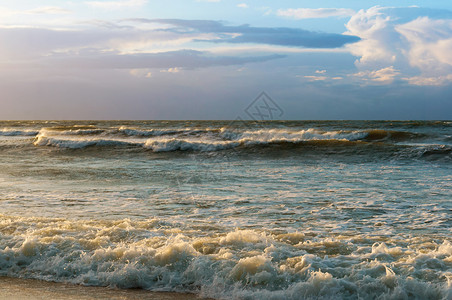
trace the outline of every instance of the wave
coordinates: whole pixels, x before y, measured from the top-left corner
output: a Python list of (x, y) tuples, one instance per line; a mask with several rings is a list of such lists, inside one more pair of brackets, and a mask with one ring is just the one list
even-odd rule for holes
[(178, 151), (176, 150), (185, 151), (201, 151), (205, 152), (222, 150), (234, 148), (240, 145), (240, 142), (215, 141), (206, 142), (204, 141), (192, 141), (181, 139), (169, 139), (165, 140), (149, 140), (145, 142), (144, 147), (150, 149), (151, 149), (155, 152), (159, 152)]
[(119, 133), (122, 133), (128, 136), (132, 136), (145, 137), (152, 136), (171, 135), (176, 134), (184, 132), (184, 130), (163, 129), (149, 129), (147, 130), (139, 129), (124, 127), (120, 127), (118, 130)]
[[(221, 138), (227, 140), (254, 139), (264, 139), (269, 140), (273, 139), (296, 140), (323, 140), (327, 139), (346, 140), (352, 141), (357, 140), (370, 141), (391, 141), (395, 142), (410, 141), (429, 137), (425, 134), (403, 131), (399, 131), (379, 129), (351, 130), (324, 130), (313, 128), (304, 129), (292, 128), (254, 129), (255, 130), (237, 129), (227, 127), (213, 128), (209, 127), (201, 128), (157, 128), (147, 129), (122, 126), (118, 128), (98, 128), (94, 126), (57, 126), (44, 128), (39, 131), (34, 130), (24, 131), (17, 131), (18, 134), (36, 135), (40, 133), (47, 135), (57, 135), (61, 136), (70, 135), (100, 135), (105, 136), (121, 134), (128, 137), (155, 137), (168, 135), (199, 136), (209, 136), (216, 135)], [(7, 134), (10, 132), (15, 133), (16, 131), (2, 130)]]
[(142, 129), (132, 128), (123, 126), (118, 129), (118, 132), (124, 134), (128, 136), (145, 137), (154, 136), (175, 135), (179, 134), (190, 135), (196, 135), (208, 133), (213, 132), (217, 132), (218, 129), (207, 128), (201, 129), (185, 128), (177, 129), (160, 128), (156, 129)]
[(324, 131), (316, 129), (298, 130), (272, 129), (268, 130), (246, 131), (240, 134), (239, 141), (246, 143), (287, 142), (295, 142), (293, 143), (311, 141), (327, 140), (342, 141), (357, 141), (367, 136), (367, 133), (362, 131)]
[(0, 136), (34, 136), (38, 134), (39, 132), (39, 130), (27, 129), (20, 129), (6, 128), (2, 128), (4, 129), (0, 129)]
[(452, 244), (445, 239), (434, 245), (427, 237), (424, 242), (412, 240), (400, 246), (400, 241), (390, 240), (397, 244), (393, 246), (380, 242), (368, 244), (358, 244), (365, 239), (325, 236), (314, 237), (300, 232), (282, 232), (274, 233), (262, 230), (231, 230), (210, 235), (159, 219), (136, 221), (126, 219), (111, 221), (79, 221), (60, 219), (13, 217), (0, 215), (0, 275), (12, 276), (96, 286), (108, 286), (122, 288), (137, 288), (160, 291), (196, 292), (205, 297), (228, 299), (269, 299), (392, 298), (448, 299), (452, 293), (451, 275), (447, 267), (452, 261)]
[[(315, 130), (310, 130), (291, 132), (287, 132), (278, 130), (247, 132), (241, 133), (234, 139), (219, 139), (214, 136), (195, 135), (191, 137), (184, 136), (180, 137), (167, 138), (160, 136), (154, 137), (147, 139), (122, 139), (105, 136), (101, 138), (85, 137), (72, 137), (64, 135), (53, 135), (54, 133), (42, 129), (35, 139), (34, 146), (51, 146), (74, 149), (96, 146), (140, 146), (157, 152), (180, 151), (216, 151), (234, 148), (241, 146), (248, 147), (277, 144), (296, 144), (323, 141), (325, 146), (329, 142), (333, 143), (352, 142), (357, 141), (365, 135), (363, 132), (354, 132), (350, 133), (342, 132), (319, 132)], [(222, 135), (231, 134), (223, 131)]]
[(37, 146), (51, 146), (59, 148), (72, 149), (81, 149), (89, 147), (98, 146), (104, 147), (113, 146), (125, 146), (136, 145), (136, 143), (118, 140), (108, 139), (61, 139), (57, 138), (47, 137), (43, 135), (40, 135), (35, 138), (34, 145)]
[(75, 127), (71, 126), (72, 127), (57, 127), (43, 128), (39, 131), (38, 135), (57, 135), (62, 136), (83, 135), (99, 135), (105, 132), (106, 132), (106, 130), (98, 128), (93, 127), (79, 126)]
[(452, 159), (452, 147), (444, 145), (439, 145), (433, 146), (429, 145), (422, 148), (421, 147), (422, 154), (420, 154), (424, 157), (427, 157), (432, 159), (443, 158), (447, 157)]
[[(406, 159), (450, 160), (452, 157), (449, 146), (432, 144), (419, 145), (411, 142), (421, 140), (424, 135), (409, 132), (378, 130), (337, 130), (329, 131), (311, 128), (306, 129), (281, 128), (250, 130), (241, 130), (226, 128), (189, 129), (173, 130), (147, 130), (132, 132), (125, 136), (119, 136), (115, 134), (109, 134), (110, 131), (102, 130), (98, 128), (58, 128), (58, 130), (41, 129), (35, 138), (34, 145), (55, 147), (61, 149), (80, 149), (98, 147), (105, 149), (123, 147), (133, 147), (156, 152), (172, 152), (177, 151), (200, 152), (210, 152), (235, 149), (240, 152), (257, 150), (263, 153), (272, 153), (284, 150), (319, 152), (317, 154), (340, 155), (373, 155), (380, 154), (387, 158)], [(135, 129), (120, 127), (122, 131)]]
[(364, 138), (364, 140), (369, 141), (394, 141), (398, 142), (405, 141), (411, 141), (417, 139), (419, 139), (426, 136), (423, 134), (415, 133), (402, 131), (382, 130), (369, 130), (364, 132), (368, 133), (367, 134)]
[(223, 151), (252, 152), (264, 154), (275, 154), (282, 151), (289, 150), (296, 155), (303, 151), (310, 154), (327, 155), (370, 156), (375, 155), (376, 159), (380, 158), (440, 160), (448, 161), (452, 160), (450, 139), (451, 133), (443, 128), (436, 131), (432, 131), (421, 129), (414, 131), (387, 129), (355, 129), (340, 123), (334, 126), (329, 125), (325, 128), (303, 128), (278, 125), (273, 127), (236, 127), (214, 122), (202, 125), (195, 122), (186, 122), (177, 126), (173, 124), (168, 124), (157, 126), (151, 123), (122, 125), (112, 122), (93, 125), (58, 125), (40, 128), (4, 127), (0, 132), (2, 149), (18, 147), (22, 148), (31, 146), (29, 140), (18, 141), (14, 136), (25, 136), (34, 137), (32, 144), (37, 147), (52, 147), (60, 149), (74, 149), (99, 148), (106, 149), (133, 148), (156, 152), (208, 152)]

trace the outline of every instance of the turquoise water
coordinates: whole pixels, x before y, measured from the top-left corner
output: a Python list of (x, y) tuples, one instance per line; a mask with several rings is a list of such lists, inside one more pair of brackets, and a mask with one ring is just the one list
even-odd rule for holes
[(448, 299), (452, 297), (452, 122), (313, 121), (237, 122), (214, 121), (134, 122), (117, 121), (15, 122), (0, 122), (0, 275), (124, 288), (192, 292), (208, 297), (244, 299), (369, 298), (390, 299), (411, 298)]

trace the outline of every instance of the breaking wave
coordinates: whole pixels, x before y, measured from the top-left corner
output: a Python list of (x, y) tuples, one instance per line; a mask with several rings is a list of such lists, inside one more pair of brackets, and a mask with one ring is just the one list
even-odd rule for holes
[(139, 129), (123, 126), (114, 128), (78, 127), (66, 127), (44, 128), (37, 132), (33, 144), (37, 146), (48, 146), (63, 149), (80, 149), (98, 147), (103, 149), (129, 147), (157, 152), (189, 151), (202, 152), (209, 152), (236, 149), (240, 151), (250, 151), (254, 149), (261, 151), (280, 151), (286, 149), (300, 149), (300, 151), (310, 151), (340, 155), (360, 155), (381, 153), (387, 157), (407, 159), (452, 160), (451, 146), (427, 142), (422, 144), (428, 134), (388, 130), (323, 130), (315, 128), (301, 129), (294, 128), (248, 129), (237, 129), (224, 127), (192, 128), (171, 128)]
[(352, 237), (314, 236), (300, 232), (284, 232), (276, 233), (254, 230), (238, 230), (226, 231), (220, 234), (204, 235), (185, 228), (183, 224), (174, 224), (158, 219), (135, 221), (127, 219), (111, 221), (72, 221), (64, 219), (28, 218), (0, 216), (0, 275), (31, 278), (87, 285), (126, 288), (139, 288), (157, 291), (196, 292), (205, 297), (237, 299), (328, 299), (335, 298), (358, 299), (449, 299), (452, 295), (452, 244), (447, 239), (434, 244), (429, 238), (408, 240), (396, 246), (373, 240), (372, 236)]
[[(301, 122), (290, 124), (267, 123), (265, 127), (256, 124), (244, 124), (250, 126), (234, 127), (218, 121), (204, 122), (186, 121), (188, 122), (123, 122), (108, 122), (83, 125), (74, 125), (63, 121), (61, 125), (50, 126), (46, 124), (32, 123), (29, 128), (14, 124), (0, 130), (0, 147), (14, 149), (15, 145), (23, 147), (29, 143), (39, 147), (48, 147), (62, 149), (80, 149), (91, 148), (108, 149), (133, 148), (144, 151), (161, 152), (211, 152), (235, 149), (240, 152), (249, 151), (264, 153), (274, 153), (287, 150), (316, 152), (331, 155), (366, 155), (381, 154), (380, 157), (393, 158), (452, 161), (451, 142), (451, 135), (447, 122), (407, 122), (403, 124), (386, 122), (375, 122), (380, 128), (370, 128), (371, 122), (346, 123), (317, 122), (318, 127), (313, 126), (316, 122), (306, 122), (310, 127), (302, 128)], [(22, 136), (28, 139), (14, 139)], [(419, 124), (431, 126), (423, 128)]]
[(34, 136), (38, 134), (39, 132), (39, 130), (27, 129), (21, 129), (21, 130), (10, 128), (2, 128), (4, 129), (0, 129), (0, 136)]

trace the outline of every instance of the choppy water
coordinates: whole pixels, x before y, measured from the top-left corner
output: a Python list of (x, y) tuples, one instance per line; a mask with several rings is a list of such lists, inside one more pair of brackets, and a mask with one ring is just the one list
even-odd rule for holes
[(215, 298), (257, 299), (361, 299), (452, 299), (452, 122), (372, 122), (368, 121), (294, 122), (127, 122), (121, 121), (85, 122), (0, 122), (0, 275), (125, 288), (140, 288), (158, 291), (185, 291)]

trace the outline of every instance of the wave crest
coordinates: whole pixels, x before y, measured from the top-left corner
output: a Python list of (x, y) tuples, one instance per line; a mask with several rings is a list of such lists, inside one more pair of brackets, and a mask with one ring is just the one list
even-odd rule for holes
[(406, 298), (416, 295), (423, 299), (446, 299), (450, 293), (450, 273), (446, 267), (452, 256), (452, 244), (446, 240), (427, 250), (423, 243), (413, 240), (407, 245), (392, 247), (380, 242), (371, 246), (362, 245), (354, 237), (337, 243), (347, 243), (350, 251), (340, 255), (322, 255), (317, 249), (337, 247), (331, 237), (310, 237), (308, 242), (298, 244), (286, 243), (273, 233), (262, 230), (236, 230), (210, 235), (156, 219), (137, 221), (126, 219), (111, 221), (91, 221), (56, 219), (12, 217), (0, 215), (0, 275), (19, 276), (60, 282), (124, 288), (140, 288), (158, 291), (200, 292), (204, 297), (239, 299), (250, 299), (351, 298), (379, 298), (393, 297), (396, 290), (399, 297)]

